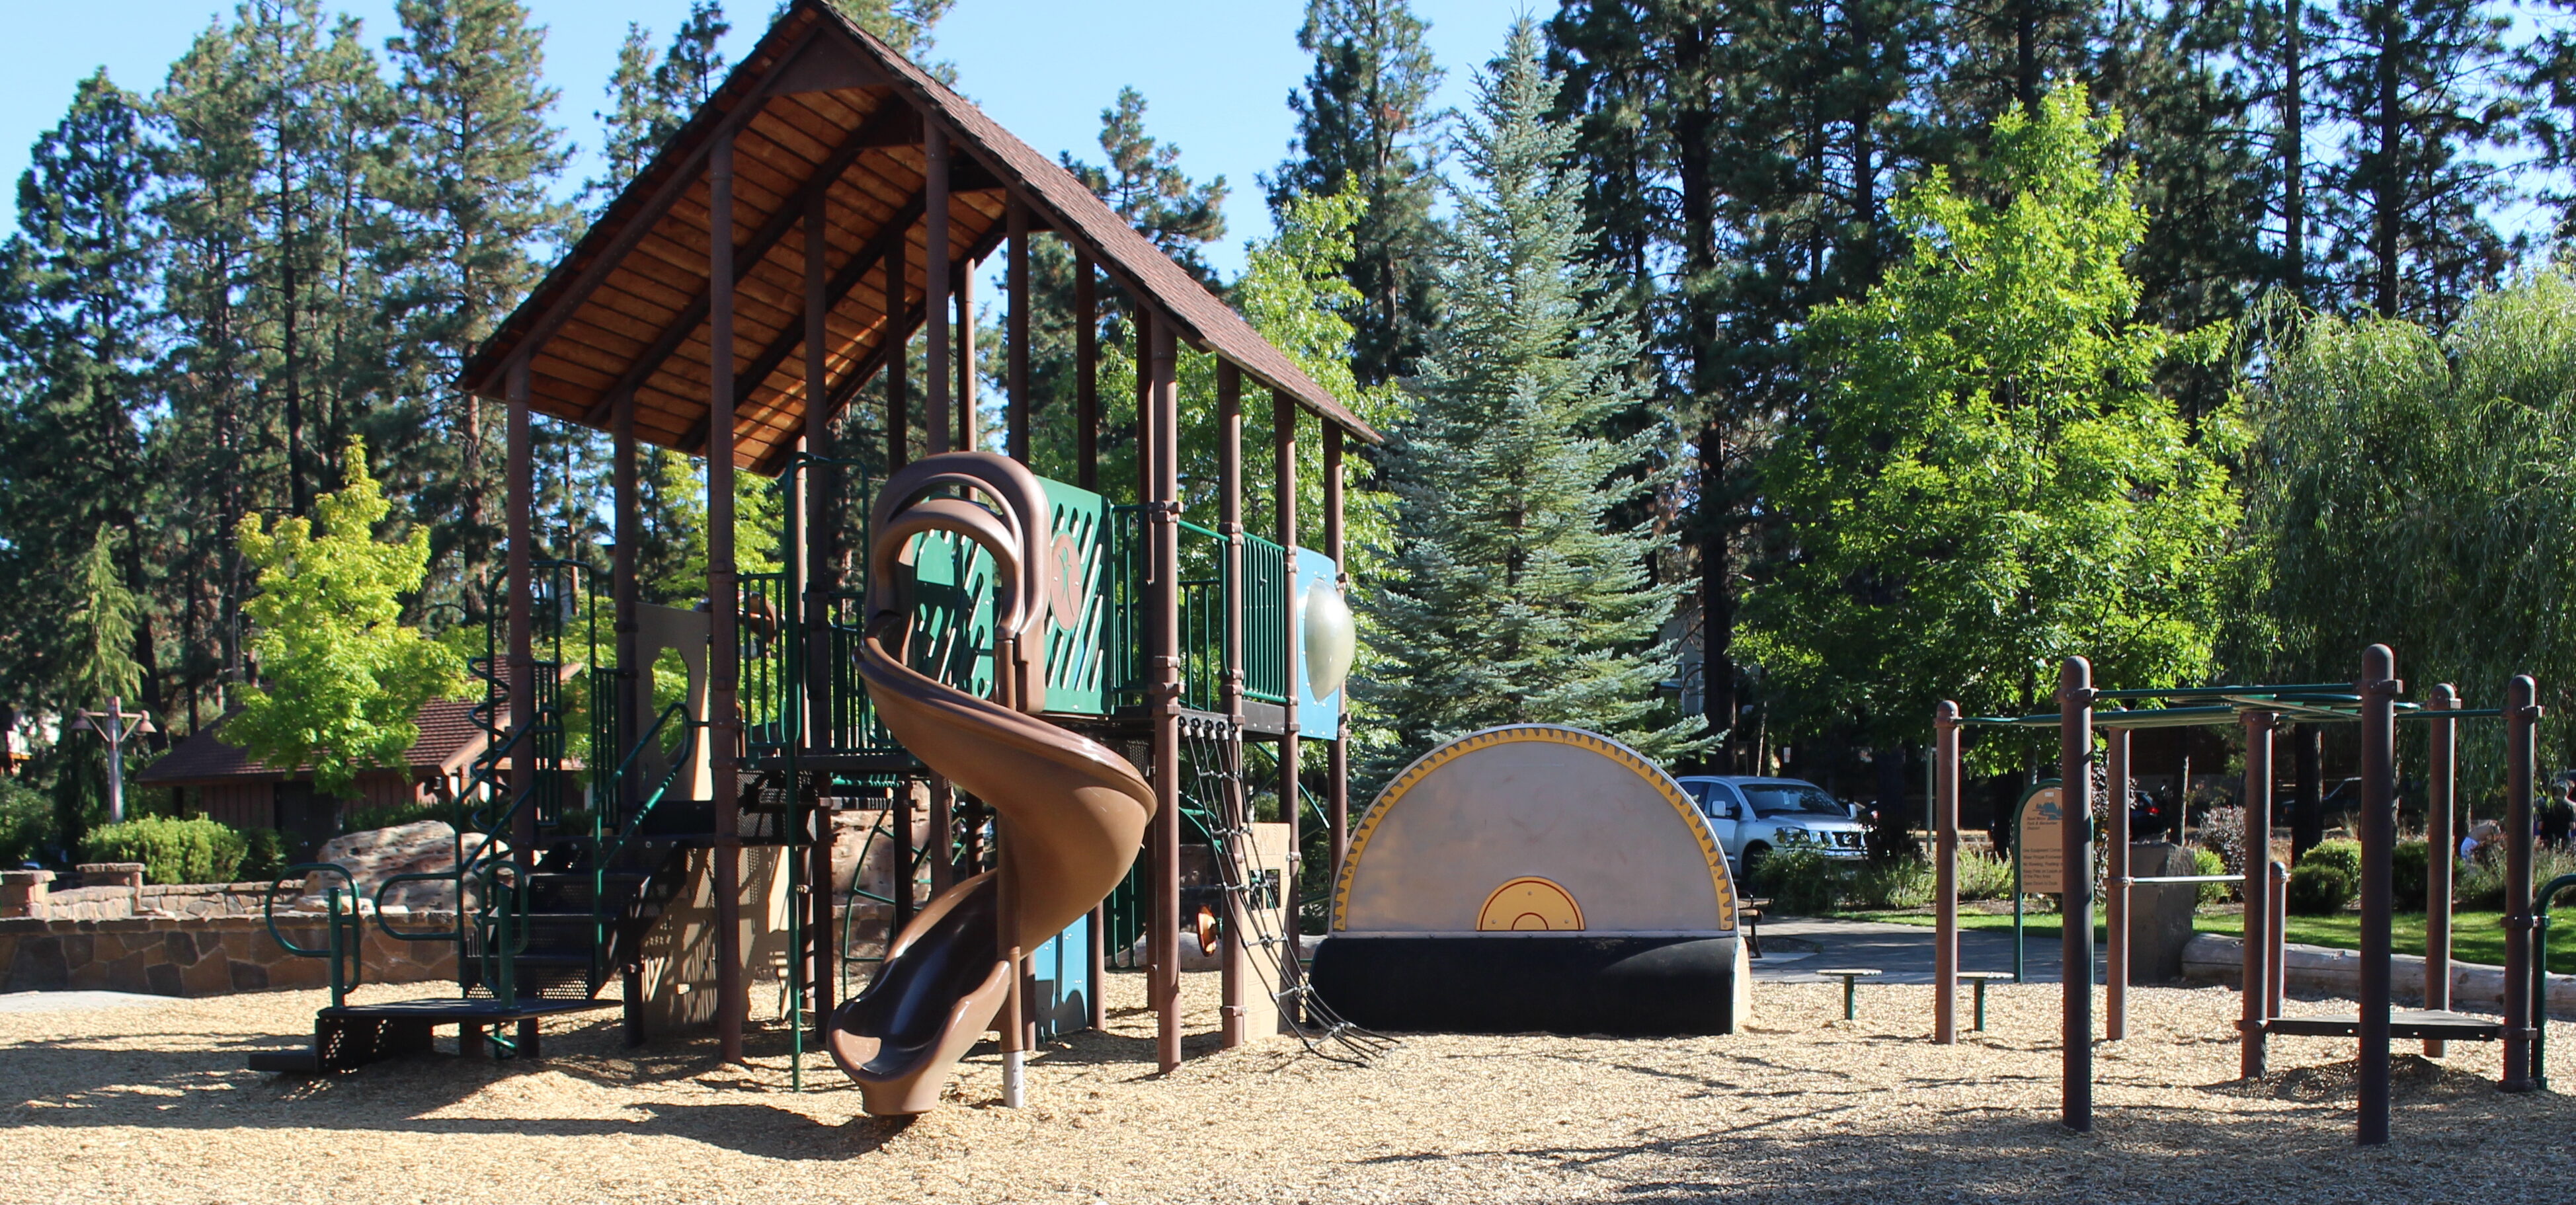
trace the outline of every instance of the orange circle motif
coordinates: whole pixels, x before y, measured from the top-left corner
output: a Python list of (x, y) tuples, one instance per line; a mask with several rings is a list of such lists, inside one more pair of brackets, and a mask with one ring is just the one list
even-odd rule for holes
[(1480, 910), (1477, 926), (1479, 931), (1582, 931), (1585, 926), (1580, 906), (1562, 886), (1544, 877), (1526, 876), (1510, 880), (1493, 891)]

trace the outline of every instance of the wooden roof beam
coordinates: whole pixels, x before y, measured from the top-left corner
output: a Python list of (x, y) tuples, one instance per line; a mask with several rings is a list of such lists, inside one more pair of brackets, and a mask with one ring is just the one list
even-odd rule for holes
[[(828, 412), (837, 415), (866, 383), (881, 371), (893, 354), (907, 347), (913, 333), (927, 318), (925, 306), (913, 305), (892, 326), (888, 337), (883, 339), (828, 394)], [(960, 279), (973, 265), (993, 253), (1006, 233), (1002, 224), (997, 222), (992, 230), (981, 236), (965, 257), (952, 263), (951, 280)], [(791, 446), (755, 465), (753, 470), (767, 477), (783, 471)], [(702, 420), (691, 432), (690, 445), (703, 449), (707, 424)]]
[[(866, 150), (904, 144), (896, 138), (918, 136), (919, 116), (908, 104), (885, 104), (843, 139), (791, 197), (781, 204), (734, 253), (734, 282), (739, 287), (798, 223), (808, 202), (816, 195), (829, 189)], [(703, 285), (678, 315), (674, 317), (585, 416), (585, 424), (596, 428), (608, 420), (617, 397), (647, 381), (708, 317), (712, 288)]]
[[(827, 312), (838, 304), (859, 284), (868, 271), (882, 264), (895, 244), (906, 239), (923, 214), (924, 196), (917, 191), (869, 243), (853, 256), (827, 281), (822, 308)], [(796, 322), (788, 326), (755, 356), (748, 368), (737, 375), (741, 397), (753, 397), (794, 350), (805, 341), (804, 322), (801, 314)]]
[[(631, 212), (620, 214), (614, 204), (592, 231), (617, 223), (617, 231), (580, 270), (566, 290), (532, 322), (525, 336), (514, 340), (511, 359), (532, 360), (698, 180), (716, 141), (739, 131), (765, 107), (766, 101), (819, 31), (809, 28), (787, 52), (780, 55), (746, 90), (738, 103), (718, 116), (702, 108), (699, 115), (714, 127), (709, 136), (694, 137), (686, 126), (665, 145), (688, 148), (666, 170), (658, 157), (640, 173), (646, 178), (663, 172), (661, 183)], [(508, 366), (497, 361), (474, 375), (469, 386), (476, 392), (492, 394)], [(530, 297), (544, 296), (549, 281), (542, 281)], [(573, 261), (569, 256), (555, 271), (567, 269)], [(501, 337), (507, 337), (507, 319)]]

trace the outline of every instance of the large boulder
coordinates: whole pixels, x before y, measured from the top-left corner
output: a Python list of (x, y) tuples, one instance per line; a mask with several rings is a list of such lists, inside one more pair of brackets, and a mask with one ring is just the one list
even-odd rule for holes
[[(385, 880), (403, 874), (444, 872), (453, 868), (456, 851), (456, 833), (446, 821), (431, 820), (350, 833), (332, 839), (321, 848), (314, 861), (342, 866), (356, 881), (361, 899), (372, 902)], [(382, 901), (386, 906), (402, 906), (414, 911), (454, 909), (457, 893), (449, 883), (413, 881), (396, 886)], [(338, 881), (335, 876), (308, 875), (306, 890), (308, 897), (317, 896)]]

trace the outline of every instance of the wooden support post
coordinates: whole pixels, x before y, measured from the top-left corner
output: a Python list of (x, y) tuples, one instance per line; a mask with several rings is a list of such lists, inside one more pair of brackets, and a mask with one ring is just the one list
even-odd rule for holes
[(2248, 711), (2240, 717), (2245, 741), (2243, 799), (2244, 874), (2240, 889), (2243, 898), (2240, 1033), (2240, 1077), (2251, 1080), (2265, 1075), (2267, 1054), (2266, 986), (2270, 978), (2268, 929), (2270, 916), (2268, 869), (2273, 776), (2272, 753), (2276, 717), (2269, 713)]
[(1959, 706), (1945, 699), (1937, 706), (1935, 716), (1936, 872), (1934, 1042), (1948, 1045), (1956, 1042), (1956, 995), (1958, 979), (1957, 902), (1957, 862), (1959, 799)]
[[(507, 638), (508, 728), (513, 734), (534, 722), (535, 688), (532, 611), (535, 494), (528, 366), (524, 357), (511, 362), (504, 381), (507, 395), (506, 472), (508, 545), (505, 573)], [(533, 807), (519, 808), (512, 825), (512, 840), (522, 869), (532, 867), (536, 816)], [(523, 743), (510, 761), (510, 780), (513, 794), (525, 792), (540, 769), (531, 755), (533, 742)]]
[(970, 257), (954, 275), (954, 320), (956, 344), (955, 387), (957, 423), (956, 449), (966, 451), (980, 450), (979, 426), (978, 365), (976, 345), (976, 321), (973, 298), (975, 264)]
[[(1328, 748), (1328, 780), (1327, 787), (1329, 870), (1336, 882), (1348, 849), (1349, 832), (1348, 747), (1349, 716), (1348, 697), (1345, 692)], [(1335, 565), (1337, 590), (1347, 586), (1344, 546), (1344, 430), (1327, 421), (1323, 435), (1323, 511), (1325, 552)]]
[(1030, 237), (1027, 204), (1017, 193), (1011, 194), (1007, 207), (1008, 345), (1006, 437), (1008, 456), (1024, 465), (1031, 464), (1030, 328)]
[[(2427, 709), (2436, 714), (2428, 723), (2429, 762), (2426, 825), (2428, 864), (2424, 982), (2424, 1008), (2444, 1012), (2450, 1008), (2450, 971), (2453, 870), (2457, 862), (2456, 783), (2457, 720), (2442, 714), (2461, 708), (2457, 690), (2449, 683), (2435, 686)], [(2423, 1050), (2428, 1057), (2444, 1057), (2447, 1047), (2441, 1039), (2426, 1039)]]
[(944, 127), (931, 121), (925, 131), (925, 283), (924, 290), (926, 391), (924, 405), (925, 447), (930, 456), (951, 450), (949, 300), (953, 287), (949, 278), (951, 265), (949, 185), (950, 156)]
[(2384, 645), (2372, 645), (2365, 651), (2356, 693), (2361, 696), (2361, 813), (2358, 819), (2362, 849), (2360, 984), (2358, 1015), (2358, 1142), (2363, 1145), (2385, 1144), (2389, 1139), (2391, 1004), (2391, 876), (2395, 821), (2394, 698), (2403, 688), (2396, 675), (2392, 652)]
[(2106, 877), (2106, 919), (2108, 946), (2105, 973), (2105, 1039), (2115, 1041), (2125, 1039), (2130, 949), (2129, 919), (2131, 863), (2130, 859), (2131, 729), (2113, 728), (2106, 731), (2108, 843)]
[[(2509, 682), (2505, 704), (2506, 754), (2506, 839), (2504, 1017), (2502, 1090), (2516, 1092), (2532, 1089), (2536, 1071), (2530, 1064), (2532, 1026), (2546, 1021), (2533, 1015), (2530, 988), (2532, 970), (2534, 799), (2537, 787), (2536, 722), (2544, 712), (2537, 702), (2536, 681), (2529, 675), (2518, 675)], [(2386, 900), (2387, 874), (2380, 878), (2382, 916), (2389, 911)], [(2387, 964), (2384, 944), (2379, 964)], [(2383, 864), (2389, 851), (2381, 849)], [(2386, 923), (2380, 927), (2385, 943)]]
[[(1295, 605), (1283, 610), (1282, 644), (1290, 671), (1290, 684), (1283, 707), (1278, 789), (1288, 851), (1282, 902), (1283, 980), (1295, 980), (1299, 975), (1301, 880), (1304, 866), (1302, 829), (1300, 690), (1296, 688), (1301, 651)], [(1272, 399), (1275, 537), (1288, 559), (1291, 593), (1295, 591), (1295, 553), (1298, 535), (1297, 405), (1286, 392), (1274, 389)], [(1303, 1023), (1302, 1001), (1291, 996), (1280, 1001), (1283, 1018), (1293, 1023)], [(1295, 983), (1284, 981), (1276, 986), (1284, 995)]]
[(954, 886), (957, 877), (954, 836), (956, 796), (946, 778), (933, 774), (929, 779), (927, 853), (930, 863), (930, 898), (934, 900)]
[(1182, 1058), (1178, 940), (1180, 924), (1179, 903), (1181, 651), (1179, 645), (1177, 422), (1176, 356), (1173, 325), (1158, 318), (1152, 323), (1147, 377), (1150, 421), (1145, 433), (1153, 470), (1147, 513), (1151, 563), (1149, 645), (1153, 687), (1152, 728), (1154, 789), (1158, 806), (1153, 822), (1159, 833), (1154, 870), (1156, 885), (1153, 936), (1163, 971), (1156, 1001), (1158, 1066), (1166, 1073), (1177, 1068)]
[(717, 1024), (721, 1059), (735, 1063), (744, 1062), (744, 1030), (748, 1009), (740, 901), (741, 871), (739, 756), (741, 733), (737, 620), (738, 590), (734, 560), (734, 399), (733, 144), (727, 137), (713, 150), (709, 167), (710, 249), (710, 412), (706, 464), (709, 618), (708, 729), (715, 826), (712, 860), (717, 914)]
[[(634, 430), (635, 406), (631, 393), (616, 399), (612, 413), (613, 469), (613, 518), (612, 588), (617, 675), (616, 698), (618, 729), (629, 748), (641, 739), (649, 720), (650, 699), (640, 688), (648, 667), (641, 664), (638, 573), (641, 535), (639, 451)], [(641, 800), (641, 784), (631, 775), (619, 782), (615, 801), (621, 826)], [(594, 751), (594, 758), (613, 766), (622, 763), (628, 748)]]
[(2094, 694), (2088, 661), (2070, 656), (2062, 665), (2058, 700), (2060, 704), (2060, 796), (2063, 817), (2061, 984), (2062, 1018), (2062, 1125), (2080, 1134), (2092, 1130), (2092, 1018), (2093, 914), (2090, 885), (2091, 723)]
[[(1220, 357), (1217, 364), (1219, 487), (1219, 533), (1223, 541), (1224, 667), (1220, 682), (1220, 705), (1232, 722), (1229, 737), (1238, 766), (1244, 714), (1245, 664), (1242, 486), (1242, 441), (1241, 372), (1232, 361)], [(1244, 992), (1247, 980), (1256, 979), (1249, 943), (1256, 929), (1250, 922), (1251, 898), (1240, 892), (1228, 896), (1221, 973), (1221, 1047), (1236, 1049), (1246, 1040)], [(1233, 812), (1241, 796), (1232, 796), (1220, 802), (1226, 812), (1218, 821), (1225, 829), (1243, 831), (1242, 837), (1221, 836), (1213, 854), (1223, 860), (1227, 843), (1248, 854), (1253, 847), (1243, 824), (1247, 818)], [(1260, 870), (1247, 859), (1243, 869), (1247, 886)]]
[(1098, 393), (1098, 323), (1095, 271), (1087, 252), (1076, 250), (1074, 274), (1074, 316), (1076, 384), (1076, 485), (1096, 493), (1100, 488), (1098, 459), (1101, 418)]
[(908, 348), (907, 243), (902, 239), (893, 239), (886, 253), (884, 292), (885, 336), (889, 351), (884, 360), (884, 387), (886, 462), (888, 476), (909, 462)]
[[(804, 449), (809, 457), (804, 472), (800, 529), (804, 536), (803, 609), (803, 722), (797, 745), (806, 751), (824, 746), (830, 730), (830, 608), (837, 563), (836, 474), (827, 462), (834, 454), (830, 425), (827, 315), (829, 233), (828, 189), (813, 190), (805, 212)], [(833, 942), (832, 817), (819, 785), (810, 791), (798, 782), (795, 796), (804, 813), (808, 846), (807, 899), (790, 903), (808, 908), (803, 934), (809, 950), (795, 952), (807, 960), (807, 977), (819, 1042), (833, 1003), (835, 946)]]

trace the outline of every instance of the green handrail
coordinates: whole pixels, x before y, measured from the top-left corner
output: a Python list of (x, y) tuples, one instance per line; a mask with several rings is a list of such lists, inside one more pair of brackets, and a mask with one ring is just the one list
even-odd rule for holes
[[(330, 863), (305, 863), (287, 867), (270, 886), (263, 899), (263, 913), (268, 932), (281, 948), (294, 956), (328, 958), (332, 1007), (344, 1007), (347, 991), (361, 983), (363, 967), (362, 933), (354, 876), (344, 867)], [(315, 874), (337, 875), (345, 882), (351, 906), (345, 916), (340, 909), (343, 887), (334, 885), (326, 891), (325, 948), (317, 950), (295, 945), (278, 929), (273, 908), (280, 888), (291, 879), (300, 880)]]
[(2547, 1091), (2545, 1048), (2547, 1028), (2548, 933), (2550, 925), (2549, 909), (2552, 899), (2565, 889), (2576, 888), (2576, 873), (2556, 876), (2536, 893), (2533, 922), (2533, 954), (2530, 974), (2528, 1015), (2533, 1034), (2528, 1048), (2529, 1074), (2535, 1090)]

